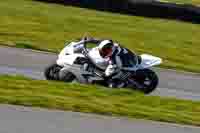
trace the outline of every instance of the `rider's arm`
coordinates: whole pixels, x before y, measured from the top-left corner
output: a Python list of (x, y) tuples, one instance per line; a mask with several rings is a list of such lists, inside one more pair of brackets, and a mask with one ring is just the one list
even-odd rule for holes
[(105, 71), (105, 75), (109, 77), (110, 76), (118, 72), (119, 72), (122, 67), (122, 63), (121, 59), (118, 55), (121, 51), (121, 49), (118, 44), (114, 44), (116, 45), (116, 48), (114, 52), (110, 58), (109, 64)]
[(120, 71), (121, 66), (121, 62), (119, 57), (117, 56), (115, 56), (113, 60), (112, 58), (109, 62), (109, 64), (105, 71), (105, 76), (109, 77), (110, 76), (111, 76), (116, 73)]
[(108, 66), (105, 71), (105, 76), (108, 77), (112, 76), (116, 71), (117, 68), (116, 65), (110, 65), (112, 64), (108, 65)]

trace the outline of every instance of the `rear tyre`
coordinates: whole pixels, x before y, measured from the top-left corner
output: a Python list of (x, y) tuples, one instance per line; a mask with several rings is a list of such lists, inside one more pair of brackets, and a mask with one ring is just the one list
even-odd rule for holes
[(157, 74), (153, 71), (149, 69), (145, 69), (141, 70), (138, 70), (136, 73), (136, 81), (143, 87), (136, 88), (139, 90), (145, 93), (146, 94), (148, 94), (155, 90), (159, 82), (159, 80)]
[(59, 80), (59, 71), (60, 71), (62, 67), (61, 67), (58, 65), (54, 63), (55, 64), (52, 64), (46, 67), (44, 71), (44, 75), (47, 80)]

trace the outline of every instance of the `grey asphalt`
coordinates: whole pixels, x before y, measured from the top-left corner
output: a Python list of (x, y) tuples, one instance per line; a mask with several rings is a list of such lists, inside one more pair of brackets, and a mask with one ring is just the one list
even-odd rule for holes
[[(157, 132), (168, 133), (170, 132), (175, 133), (200, 133), (200, 128), (191, 126), (173, 124), (156, 122), (143, 120), (139, 120), (120, 118), (109, 117), (103, 116), (72, 112), (66, 112), (54, 110), (48, 110), (36, 108), (30, 108), (17, 106), (5, 105), (0, 105), (0, 133), (65, 133), (130, 133), (134, 132), (149, 133), (159, 133)], [(52, 54), (35, 51), (20, 49), (5, 47), (0, 47), (0, 74), (20, 74), (34, 78), (39, 79), (44, 79), (43, 74), (44, 69), (49, 63), (54, 62), (57, 58), (55, 54)], [(171, 70), (166, 70), (155, 68), (160, 78), (160, 84), (158, 89), (152, 95), (160, 95), (197, 100), (200, 100), (200, 90), (197, 88), (200, 84), (200, 78), (198, 74), (187, 73), (183, 73), (175, 72)]]
[(54, 110), (48, 110), (37, 108), (29, 108), (20, 106), (4, 105), (0, 105), (0, 133), (162, 133), (200, 133), (200, 128), (191, 126), (171, 124), (156, 122), (151, 121), (130, 119), (110, 117), (80, 113), (72, 112), (66, 112)]
[[(57, 55), (55, 54), (44, 52), (35, 51), (24, 49), (13, 48), (5, 47), (0, 47), (0, 73), (5, 74), (20, 74), (28, 76), (37, 79), (44, 79), (43, 72), (45, 67), (53, 62), (57, 59)], [(160, 79), (160, 83), (157, 90), (156, 91), (152, 93), (152, 95), (156, 95), (173, 97), (180, 98), (196, 100), (200, 100), (200, 74), (196, 74), (183, 72), (177, 72), (172, 70), (168, 70), (156, 68), (155, 69)]]

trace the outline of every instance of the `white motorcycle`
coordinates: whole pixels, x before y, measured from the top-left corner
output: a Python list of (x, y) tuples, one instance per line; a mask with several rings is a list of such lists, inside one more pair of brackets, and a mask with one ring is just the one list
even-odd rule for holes
[[(97, 84), (101, 85), (106, 86), (108, 87), (110, 79), (106, 78), (104, 75), (105, 70), (103, 70), (93, 63), (93, 62), (88, 55), (88, 48), (84, 47), (84, 49), (78, 53), (74, 53), (73, 47), (72, 47), (74, 42), (71, 42), (59, 53), (57, 61), (46, 68), (44, 72), (45, 78), (48, 80), (61, 80), (67, 82), (77, 82), (87, 84)], [(135, 71), (125, 70), (121, 70), (122, 73), (123, 71), (122, 77), (115, 79), (115, 82), (118, 82), (123, 83), (123, 86), (120, 86), (120, 88), (130, 88), (139, 90), (147, 94), (153, 91), (157, 87), (158, 83), (158, 77), (156, 73), (151, 69), (153, 66), (158, 65), (162, 63), (162, 59), (161, 58), (146, 54), (141, 54), (143, 55), (137, 55), (136, 58), (136, 64), (134, 70)]]

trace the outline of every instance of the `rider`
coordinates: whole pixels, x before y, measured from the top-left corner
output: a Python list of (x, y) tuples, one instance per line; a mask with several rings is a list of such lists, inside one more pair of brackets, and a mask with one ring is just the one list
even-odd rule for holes
[(96, 43), (97, 45), (96, 47), (91, 49), (88, 54), (93, 61), (98, 67), (103, 69), (105, 70), (105, 74), (104, 78), (108, 79), (109, 81), (109, 86), (112, 87), (123, 87), (123, 82), (120, 83), (120, 79), (122, 82), (123, 78), (125, 81), (125, 78), (131, 73), (126, 72), (126, 70), (130, 71), (134, 71), (135, 70), (135, 66), (137, 62), (137, 60), (136, 55), (126, 48), (121, 47), (118, 43), (116, 43), (111, 40), (102, 40), (91, 38), (85, 38), (78, 42), (73, 45), (74, 49), (74, 52), (79, 51), (83, 48), (84, 44), (89, 43)]

